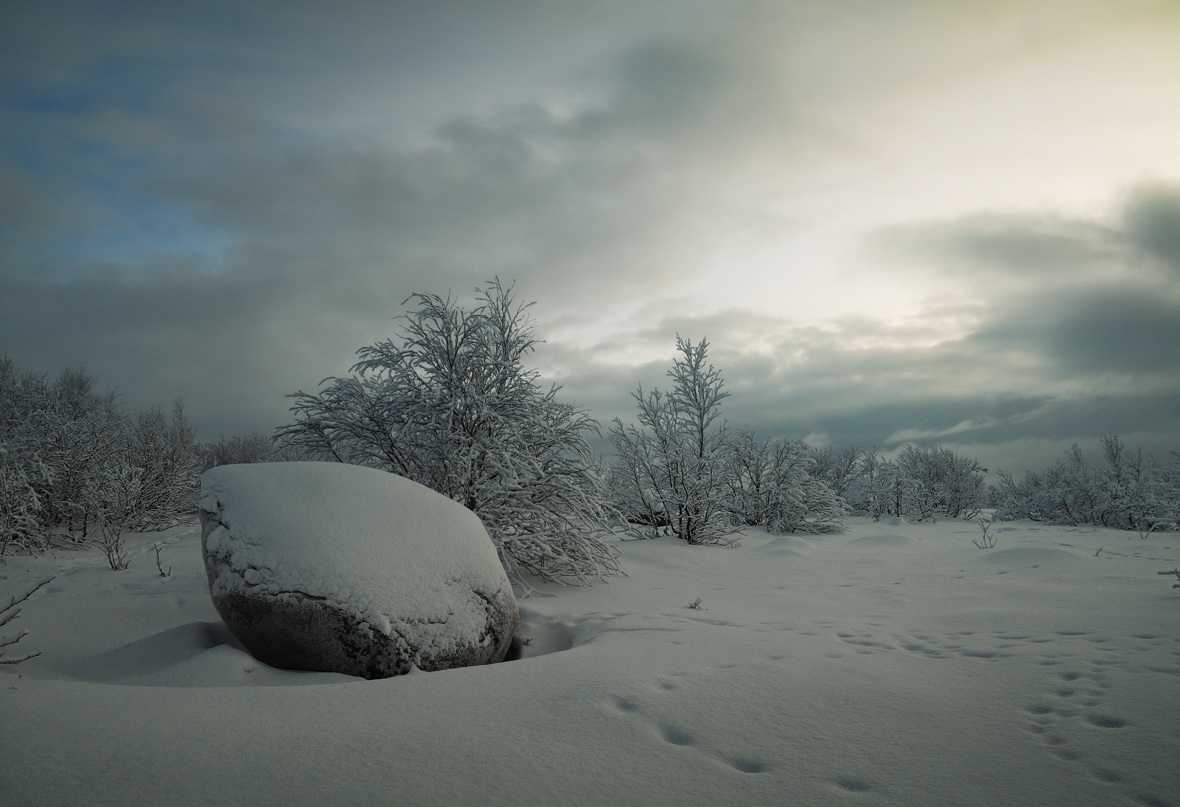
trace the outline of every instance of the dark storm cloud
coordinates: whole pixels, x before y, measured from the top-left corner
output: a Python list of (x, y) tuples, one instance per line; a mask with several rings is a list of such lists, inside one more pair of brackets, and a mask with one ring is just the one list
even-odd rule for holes
[(1098, 286), (1070, 293), (1055, 289), (1045, 291), (1012, 305), (975, 335), (975, 340), (998, 347), (1042, 354), (1059, 377), (1106, 373), (1134, 375), (1142, 377), (1161, 375), (1174, 379), (1180, 378), (1180, 293), (1169, 296), (1115, 286)]
[[(545, 3), (521, 2), (496, 7), (450, 3), (348, 4), (329, 17), (311, 3), (184, 7), (124, 3), (105, 16), (86, 3), (57, 8), (18, 3), (3, 10), (0, 61), (6, 80), (0, 100), (15, 124), (0, 133), (0, 345), (22, 365), (55, 371), (65, 364), (84, 363), (140, 406), (183, 395), (202, 431), (232, 430), (231, 400), (242, 427), (268, 428), (284, 416), (283, 394), (346, 371), (355, 348), (389, 335), (404, 299), (413, 291), (470, 293), (472, 286), (495, 275), (528, 279), (529, 293), (577, 310), (629, 288), (634, 295), (682, 267), (691, 240), (673, 234), (683, 214), (662, 176), (670, 154), (635, 151), (625, 138), (647, 130), (653, 142), (690, 123), (693, 90), (709, 84), (707, 57), (645, 35), (652, 26), (674, 31), (676, 18), (648, 5), (628, 16), (625, 34), (611, 8), (554, 14)], [(564, 103), (571, 77), (586, 67), (598, 63), (589, 99), (572, 96), (576, 113), (558, 113), (535, 98)]]
[(1176, 278), (1180, 280), (1180, 187), (1165, 185), (1153, 185), (1138, 188), (1131, 196), (1124, 210), (1123, 217), (1127, 239), (1145, 252), (1170, 267), (1176, 273)]

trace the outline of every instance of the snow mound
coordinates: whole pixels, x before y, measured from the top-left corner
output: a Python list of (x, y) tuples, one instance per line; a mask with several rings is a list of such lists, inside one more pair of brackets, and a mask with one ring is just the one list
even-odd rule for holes
[(1055, 566), (1074, 562), (1077, 558), (1074, 554), (1062, 549), (1043, 547), (1017, 547), (990, 551), (981, 558), (982, 562), (1010, 569), (1029, 568), (1038, 568), (1042, 566)]
[(909, 536), (901, 533), (874, 533), (853, 539), (855, 544), (883, 547), (888, 546), (892, 547), (899, 546), (904, 546), (909, 544), (913, 541)]
[(771, 539), (762, 547), (760, 551), (772, 554), (803, 555), (811, 548), (806, 540), (794, 535), (783, 535)]
[(504, 660), (519, 618), (515, 598), (491, 540), (477, 517), (464, 507), (419, 484), (383, 471), (335, 463), (302, 462), (220, 466), (204, 473), (199, 508), (206, 571), (214, 606), (242, 643), (257, 659), (276, 667), (341, 672), (373, 679), (407, 672), (413, 667), (432, 670)]

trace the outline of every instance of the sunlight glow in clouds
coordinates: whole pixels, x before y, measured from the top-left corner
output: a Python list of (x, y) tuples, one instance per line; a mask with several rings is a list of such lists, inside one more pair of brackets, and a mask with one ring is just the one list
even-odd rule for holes
[(402, 302), (416, 290), (468, 297), (473, 286), (498, 274), (536, 304), (542, 373), (603, 421), (631, 415), (630, 389), (662, 384), (677, 334), (708, 340), (731, 388), (729, 420), (768, 433), (827, 434), (834, 444), (963, 439), (967, 448), (1020, 462), (1111, 431), (1144, 435), (1149, 451), (1180, 449), (1180, 354), (1180, 241), (1180, 15), (1173, 2), (907, 0), (895, 3), (734, 0), (717, 3), (339, 3), (210, 3), (194, 8), (136, 2), (47, 6), (18, 1), (0, 11), (0, 346), (22, 367), (52, 371), (82, 363), (139, 408), (183, 397), (203, 436), (271, 428), (287, 419), (285, 395), (347, 371), (357, 347), (392, 335)]

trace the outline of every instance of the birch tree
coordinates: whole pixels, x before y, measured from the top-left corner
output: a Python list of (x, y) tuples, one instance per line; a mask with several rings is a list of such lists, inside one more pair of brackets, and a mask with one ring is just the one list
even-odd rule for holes
[(721, 402), (728, 397), (720, 371), (707, 361), (708, 343), (706, 338), (695, 344), (677, 335), (677, 356), (667, 374), (673, 386), (666, 395), (657, 388), (645, 394), (641, 387), (632, 394), (637, 406), (639, 424), (625, 425), (617, 418), (609, 436), (619, 458), (617, 476), (626, 483), (624, 505), (639, 503), (642, 513), (657, 514), (677, 536), (691, 544), (725, 544), (737, 542), (726, 499), (731, 439), (721, 415)]
[(538, 343), (527, 305), (518, 303), (512, 290), (497, 279), (476, 290), (476, 306), (466, 309), (453, 299), (430, 294), (413, 294), (417, 309), (403, 317), (400, 337), (361, 348), (351, 376), (327, 379), (319, 394), (293, 393), (294, 422), (276, 431), (281, 444), (310, 457), (383, 469), (413, 479), (468, 507), (483, 521), (510, 576), (523, 584), (526, 570), (547, 580), (587, 582), (590, 577), (618, 571), (616, 553), (603, 541), (613, 514), (604, 499), (604, 474), (594, 461), (588, 438), (598, 427), (585, 411), (558, 398), (559, 387), (543, 388), (537, 371), (524, 363)]

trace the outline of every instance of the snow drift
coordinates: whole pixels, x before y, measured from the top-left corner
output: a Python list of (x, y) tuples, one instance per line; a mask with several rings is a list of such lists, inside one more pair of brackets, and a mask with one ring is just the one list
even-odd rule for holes
[[(1180, 591), (1158, 572), (1180, 563), (1180, 534), (1163, 532), (1145, 540), (1114, 530), (1006, 522), (992, 551), (973, 546), (979, 527), (965, 522), (907, 524), (852, 518), (842, 535), (775, 536), (750, 528), (737, 549), (688, 546), (673, 537), (615, 543), (628, 574), (589, 588), (544, 584), (521, 604), (522, 660), (370, 681), (336, 674), (279, 670), (252, 659), (221, 624), (209, 598), (196, 529), (129, 537), (130, 570), (113, 573), (97, 551), (10, 557), (0, 572), (0, 598), (26, 591), (33, 582), (58, 575), (26, 603), (16, 627), (30, 631), (21, 648), (41, 655), (0, 674), (0, 804), (27, 807), (203, 807), (235, 803), (282, 807), (388, 803), (530, 807), (776, 805), (1161, 807), (1180, 804), (1180, 739), (1175, 718), (1180, 697)], [(171, 577), (159, 574), (153, 549), (158, 544)]]

